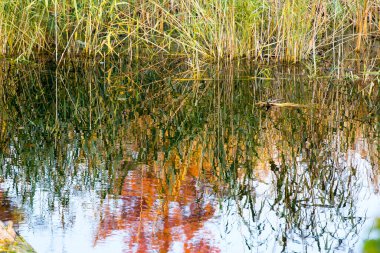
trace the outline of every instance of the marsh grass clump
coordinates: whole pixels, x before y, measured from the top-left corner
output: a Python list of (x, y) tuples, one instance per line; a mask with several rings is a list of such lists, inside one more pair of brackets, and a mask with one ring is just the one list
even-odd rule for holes
[(147, 1), (137, 0), (122, 1), (114, 0), (75, 0), (51, 1), (23, 0), (14, 1), (6, 0), (0, 2), (0, 53), (4, 56), (31, 58), (41, 54), (55, 55), (57, 59), (63, 59), (68, 56), (105, 57), (111, 56), (137, 58), (142, 54), (153, 56), (160, 54), (183, 57), (196, 61), (213, 61), (246, 57), (250, 59), (269, 59), (280, 61), (296, 62), (305, 59), (315, 59), (327, 52), (333, 51), (348, 42), (352, 42), (357, 51), (361, 50), (366, 41), (379, 39), (380, 25), (380, 0), (337, 0), (319, 1), (297, 0), (235, 0), (231, 1), (221, 0), (178, 0), (151, 0)]

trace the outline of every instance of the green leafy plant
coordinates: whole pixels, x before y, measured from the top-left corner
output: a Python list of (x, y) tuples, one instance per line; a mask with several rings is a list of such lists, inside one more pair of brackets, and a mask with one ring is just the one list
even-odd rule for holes
[(375, 223), (372, 233), (375, 235), (374, 238), (366, 240), (364, 244), (363, 253), (379, 253), (380, 251), (380, 218), (378, 218)]

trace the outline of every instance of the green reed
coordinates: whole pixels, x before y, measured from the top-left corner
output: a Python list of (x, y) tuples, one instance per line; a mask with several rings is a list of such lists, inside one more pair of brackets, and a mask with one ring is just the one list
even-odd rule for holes
[(0, 54), (21, 59), (33, 57), (43, 54), (56, 57), (57, 61), (69, 57), (77, 56), (88, 57), (110, 57), (137, 58), (142, 54), (154, 56), (160, 54), (186, 57), (191, 64), (203, 61), (214, 61), (245, 57), (252, 59), (270, 59), (293, 62), (305, 59), (316, 61), (327, 51), (339, 52), (341, 46), (351, 41), (358, 52), (369, 41), (376, 41), (380, 30), (380, 0), (338, 0), (318, 1), (296, 0), (235, 0), (231, 1), (221, 0), (192, 0), (188, 1), (154, 0), (147, 1), (137, 0), (122, 1), (114, 0), (61, 0), (22, 0), (14, 1), (6, 0), (0, 2)]

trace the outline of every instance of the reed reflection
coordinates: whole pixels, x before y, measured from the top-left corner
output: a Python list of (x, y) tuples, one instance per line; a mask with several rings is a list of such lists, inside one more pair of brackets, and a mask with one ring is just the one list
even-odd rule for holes
[[(123, 236), (125, 251), (172, 251), (197, 252), (225, 252), (232, 248), (262, 251), (346, 251), (355, 245), (363, 224), (367, 219), (362, 205), (366, 195), (378, 196), (378, 97), (375, 92), (365, 94), (358, 83), (341, 80), (333, 84), (329, 79), (308, 79), (295, 68), (291, 76), (288, 69), (262, 68), (248, 70), (211, 68), (201, 73), (160, 71), (157, 66), (144, 68), (139, 72), (114, 67), (96, 69), (60, 69), (57, 97), (52, 96), (51, 83), (58, 76), (54, 73), (37, 70), (3, 77), (8, 86), (3, 99), (2, 126), (2, 172), (5, 178), (16, 182), (11, 186), (22, 196), (24, 205), (32, 205), (36, 189), (42, 188), (49, 193), (48, 201), (51, 213), (59, 212), (60, 208), (70, 212), (73, 197), (79, 192), (96, 190), (98, 216), (91, 222), (96, 228), (93, 238), (89, 238), (95, 248), (101, 243), (112, 243), (112, 236), (120, 232)], [(61, 223), (69, 222), (62, 217)]]

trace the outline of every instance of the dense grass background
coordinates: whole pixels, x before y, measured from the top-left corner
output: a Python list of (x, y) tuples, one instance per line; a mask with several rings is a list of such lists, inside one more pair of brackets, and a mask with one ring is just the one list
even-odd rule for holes
[(69, 56), (78, 55), (92, 57), (120, 56), (133, 58), (143, 54), (147, 55), (168, 54), (176, 56), (184, 56), (194, 61), (211, 61), (244, 57), (251, 59), (268, 59), (293, 62), (305, 59), (315, 60), (326, 52), (337, 51), (346, 41), (351, 43), (358, 52), (368, 40), (377, 41), (380, 37), (380, 0), (223, 0), (107, 0), (2, 0), (0, 4), (0, 55), (27, 58), (43, 54), (53, 56), (59, 60)]

